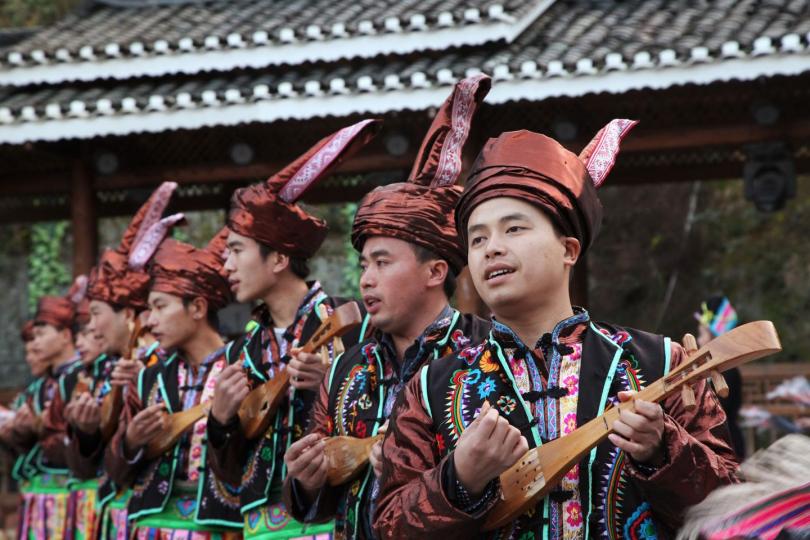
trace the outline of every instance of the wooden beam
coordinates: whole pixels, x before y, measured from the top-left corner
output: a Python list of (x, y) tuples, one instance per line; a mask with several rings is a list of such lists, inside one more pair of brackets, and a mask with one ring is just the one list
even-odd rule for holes
[[(288, 163), (262, 162), (245, 166), (227, 164), (215, 165), (192, 165), (166, 168), (131, 170), (113, 174), (94, 177), (94, 186), (96, 190), (115, 190), (156, 186), (160, 181), (167, 180), (175, 181), (181, 184), (198, 184), (224, 182), (233, 182), (246, 183), (268, 178), (283, 168)], [(0, 196), (31, 195), (50, 195), (65, 190), (64, 175), (50, 173), (41, 175), (27, 175), (24, 182), (20, 182), (18, 178), (0, 176)], [(374, 155), (354, 157), (336, 168), (335, 174), (361, 174), (371, 172), (393, 170), (409, 170), (415, 158), (415, 154), (396, 157), (378, 154)]]
[[(283, 168), (289, 163), (262, 162), (244, 166), (226, 164), (214, 166), (204, 166), (196, 165), (158, 170), (149, 170), (133, 171), (98, 177), (96, 184), (98, 189), (122, 189), (149, 186), (163, 180), (171, 180), (180, 183), (196, 184), (233, 181), (250, 182), (268, 178)], [(339, 165), (335, 170), (336, 174), (357, 174), (380, 171), (410, 168), (416, 155), (393, 156), (378, 154), (376, 155), (359, 155)]]
[(716, 126), (698, 126), (664, 130), (645, 129), (642, 122), (637, 129), (639, 133), (633, 133), (622, 142), (622, 150), (631, 152), (671, 150), (720, 146), (736, 146), (772, 140), (807, 140), (810, 136), (810, 121), (801, 121), (781, 123), (773, 126), (761, 126), (752, 122), (738, 125)]
[[(618, 161), (605, 188), (618, 185), (624, 185), (732, 179), (741, 179), (743, 162), (704, 163), (700, 165), (686, 164), (674, 164), (643, 166), (639, 167), (628, 165), (627, 155), (622, 155)], [(37, 206), (29, 203), (0, 213), (0, 223), (26, 223), (59, 219), (72, 219), (69, 205)], [(361, 184), (347, 187), (317, 187), (304, 198), (305, 202), (312, 204), (359, 201), (373, 186)], [(178, 199), (172, 206), (178, 210), (228, 209), (231, 192), (222, 194)], [(133, 213), (137, 208), (131, 203), (105, 203), (97, 206), (97, 217), (125, 215)], [(810, 157), (802, 157), (794, 160), (797, 175), (810, 173)], [(31, 194), (8, 193), (6, 189), (9, 185), (0, 183), (0, 196), (12, 196), (25, 197)], [(33, 196), (58, 194), (61, 190), (52, 188)], [(29, 184), (29, 178), (24, 182), (17, 182), (10, 187), (19, 188)], [(64, 177), (60, 177), (58, 186), (65, 186)], [(39, 188), (48, 184), (36, 183)]]
[[(43, 221), (66, 220), (73, 220), (70, 203), (62, 205), (34, 206), (22, 206), (0, 213), (0, 224), (9, 223), (31, 223)], [(207, 195), (173, 200), (171, 204), (171, 211), (193, 211), (217, 209), (227, 209), (229, 201), (229, 193), (224, 196), (216, 195)], [(114, 202), (99, 204), (96, 200), (96, 217), (100, 218), (133, 215), (139, 207), (141, 203), (131, 202)]]
[[(622, 146), (623, 154), (710, 147), (739, 147), (746, 144), (770, 140), (803, 141), (810, 139), (810, 122), (797, 120), (770, 126), (761, 126), (751, 123), (716, 126), (699, 126), (674, 129), (669, 128), (656, 130), (654, 126), (641, 124), (634, 133), (625, 140)], [(260, 162), (245, 166), (230, 164), (206, 165), (192, 164), (166, 168), (134, 169), (95, 178), (95, 189), (126, 189), (153, 186), (162, 180), (173, 180), (182, 184), (189, 183), (197, 184), (213, 182), (250, 182), (269, 177), (288, 163), (279, 162)], [(336, 172), (345, 174), (362, 173), (390, 170), (409, 170), (415, 157), (415, 149), (411, 148), (405, 155), (396, 157), (380, 152), (355, 156), (337, 168)], [(64, 187), (64, 175), (50, 173), (45, 175), (26, 175), (24, 182), (15, 177), (0, 177), (0, 195), (41, 194), (51, 194)], [(578, 152), (588, 141), (578, 141), (565, 145)], [(712, 174), (699, 176), (706, 178), (721, 178)], [(740, 174), (735, 172), (725, 179)]]
[[(622, 153), (649, 152), (707, 148), (740, 147), (744, 145), (766, 141), (807, 141), (810, 137), (810, 122), (802, 118), (803, 121), (785, 122), (772, 126), (761, 126), (752, 122), (732, 125), (708, 126), (691, 126), (679, 128), (656, 129), (654, 125), (646, 125), (642, 123), (621, 143)], [(588, 144), (589, 140), (577, 140), (563, 144), (571, 151), (577, 153)]]
[(90, 170), (78, 159), (74, 164), (72, 173), (70, 206), (71, 224), (73, 235), (73, 275), (88, 274), (97, 257), (98, 247), (98, 228), (95, 192), (93, 188), (93, 181)]
[(4, 224), (17, 223), (33, 223), (43, 221), (50, 221), (67, 220), (71, 218), (69, 206), (46, 207), (21, 207), (6, 211), (0, 214), (0, 223)]

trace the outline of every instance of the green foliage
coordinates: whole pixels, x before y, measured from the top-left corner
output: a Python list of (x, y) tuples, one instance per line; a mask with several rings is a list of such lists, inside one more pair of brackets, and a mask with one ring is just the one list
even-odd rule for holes
[(693, 224), (690, 232), (685, 238), (684, 228), (689, 211), (691, 184), (685, 183), (608, 186), (599, 193), (605, 209), (604, 227), (588, 255), (590, 312), (595, 318), (680, 338), (686, 332), (697, 332), (693, 315), (702, 301), (714, 294), (727, 294), (743, 322), (763, 319), (772, 320), (780, 334), (784, 350), (771, 361), (807, 361), (810, 357), (810, 320), (806, 315), (810, 309), (810, 243), (807, 238), (810, 215), (810, 175), (797, 178), (797, 194), (780, 212), (762, 214), (744, 197), (742, 180), (703, 182), (697, 198)]
[(0, 27), (31, 27), (48, 25), (59, 19), (79, 4), (81, 0), (3, 0), (0, 4)]
[(340, 295), (348, 297), (359, 297), (359, 281), (360, 277), (359, 256), (357, 252), (352, 245), (350, 237), (352, 224), (357, 210), (357, 203), (346, 203), (340, 210), (340, 217), (343, 224), (343, 228), (347, 231), (343, 236), (343, 246), (345, 257), (345, 263), (343, 273), (343, 280), (341, 286)]
[(188, 230), (184, 228), (180, 227), (175, 227), (171, 232), (171, 236), (175, 239), (181, 242), (188, 243), (192, 243)]
[(30, 313), (35, 310), (37, 301), (41, 296), (61, 294), (69, 284), (71, 278), (69, 270), (62, 261), (61, 252), (68, 225), (66, 221), (34, 224), (31, 228), (31, 249), (28, 258), (28, 305)]
[(710, 187), (710, 202), (698, 216), (698, 224), (705, 256), (699, 279), (711, 291), (721, 291), (728, 295), (744, 321), (767, 319), (774, 321), (785, 348), (779, 360), (806, 361), (810, 356), (810, 323), (805, 315), (810, 305), (810, 289), (807, 278), (810, 274), (810, 243), (807, 239), (807, 225), (810, 221), (810, 177), (799, 177), (797, 197), (788, 202), (784, 210), (771, 214), (759, 213), (751, 203), (740, 196), (740, 185), (731, 181), (714, 183)]

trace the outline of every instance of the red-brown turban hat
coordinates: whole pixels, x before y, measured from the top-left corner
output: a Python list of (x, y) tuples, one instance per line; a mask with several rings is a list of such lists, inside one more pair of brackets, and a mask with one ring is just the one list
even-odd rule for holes
[(462, 191), (460, 187), (455, 185), (461, 173), (463, 148), (469, 133), (472, 118), (491, 87), (491, 79), (485, 75), (477, 75), (458, 82), (451, 94), (440, 108), (423, 142), (407, 181), (379, 187), (370, 192), (359, 205), (353, 225), (351, 239), (356, 250), (361, 251), (366, 240), (374, 235), (397, 238), (422, 247), (447, 261), (453, 272), (457, 274), (465, 265), (464, 251), (457, 235), (453, 211)]
[(486, 201), (502, 197), (516, 198), (537, 206), (546, 213), (564, 235), (577, 238), (581, 243), (583, 253), (591, 245), (599, 230), (602, 218), (602, 208), (596, 189), (601, 186), (615, 163), (622, 138), (638, 123), (632, 120), (616, 119), (604, 126), (578, 156), (567, 150), (554, 139), (529, 131), (506, 132), (486, 143), (473, 166), (461, 198), (456, 208), (456, 221), (459, 232), (466, 246), (466, 233), (467, 223), (474, 208)]
[(24, 323), (21, 329), (20, 334), (21, 339), (24, 343), (28, 343), (34, 339), (33, 328), (34, 330), (34, 320), (29, 320)]
[(44, 296), (39, 299), (36, 313), (34, 320), (34, 324), (47, 324), (60, 329), (71, 328), (73, 324), (75, 315), (75, 308), (72, 302), (67, 297), (51, 296)]
[(228, 228), (223, 228), (209, 243), (204, 249), (198, 249), (188, 244), (169, 238), (161, 242), (151, 258), (148, 268), (152, 279), (150, 290), (161, 292), (184, 298), (204, 297), (208, 302), (210, 310), (216, 311), (226, 306), (232, 299), (227, 275), (224, 271), (224, 258)]
[(89, 309), (89, 302), (86, 297), (88, 278), (84, 275), (78, 275), (65, 297), (47, 296), (40, 298), (34, 320), (34, 324), (49, 324), (58, 328), (71, 328), (75, 322), (84, 325), (88, 323), (90, 318)]
[(307, 213), (296, 202), (311, 185), (328, 175), (338, 164), (352, 155), (370, 141), (379, 130), (380, 122), (376, 120), (365, 120), (347, 127), (323, 139), (287, 167), (264, 182), (236, 190), (233, 195), (226, 227), (238, 234), (248, 237), (290, 256), (307, 259), (314, 255), (324, 240), (328, 231), (326, 222)]
[(178, 184), (171, 182), (164, 182), (150, 197), (133, 218), (125, 231), (119, 246), (115, 249), (106, 249), (100, 258), (98, 265), (92, 271), (89, 279), (87, 296), (91, 299), (99, 300), (107, 303), (141, 310), (147, 307), (149, 276), (143, 267), (132, 267), (129, 262), (130, 256), (139, 250), (146, 249), (156, 241), (153, 235), (158, 234), (161, 240), (165, 235), (165, 231), (153, 225), (163, 222), (165, 230), (170, 226), (174, 217), (160, 220)]
[(88, 279), (86, 275), (80, 275), (76, 277), (67, 294), (67, 298), (70, 300), (74, 307), (75, 315), (75, 320), (79, 325), (83, 326), (89, 323), (90, 318), (89, 305), (89, 300), (87, 297), (87, 291)]

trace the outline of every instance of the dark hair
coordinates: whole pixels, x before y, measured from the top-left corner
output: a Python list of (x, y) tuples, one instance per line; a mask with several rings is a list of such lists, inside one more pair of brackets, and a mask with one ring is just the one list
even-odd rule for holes
[[(411, 246), (418, 262), (420, 263), (424, 263), (428, 261), (437, 259), (442, 260), (446, 260), (438, 256), (430, 250), (420, 245), (409, 243)], [(451, 299), (455, 292), (457, 285), (456, 277), (454, 272), (448, 262), (448, 271), (443, 286), (444, 292), (448, 299)]]
[[(209, 304), (206, 315), (206, 321), (215, 331), (219, 332), (219, 320), (217, 311), (212, 309)], [(196, 297), (184, 296), (182, 298), (182, 302), (185, 309), (187, 309)]]
[(130, 306), (122, 304), (107, 302), (112, 309), (115, 313), (119, 313), (123, 310), (129, 308), (133, 310), (134, 317), (138, 318), (141, 314), (149, 309), (148, 307), (140, 306)]
[[(310, 272), (307, 260), (299, 257), (288, 256), (290, 261), (289, 266), (292, 273), (304, 281), (309, 276)], [(260, 256), (265, 259), (273, 252), (278, 250), (258, 241)]]
[(72, 336), (78, 335), (78, 323), (74, 322), (69, 326), (58, 325), (41, 321), (34, 321), (33, 327), (39, 327), (50, 326), (54, 328), (58, 333), (66, 329), (70, 331)]

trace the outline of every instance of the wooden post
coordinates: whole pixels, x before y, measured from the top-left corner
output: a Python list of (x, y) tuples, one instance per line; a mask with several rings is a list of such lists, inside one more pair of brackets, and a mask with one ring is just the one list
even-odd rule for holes
[(71, 224), (73, 235), (73, 275), (87, 274), (95, 263), (98, 251), (98, 230), (96, 200), (92, 174), (86, 164), (78, 159), (74, 164), (71, 182)]
[(588, 264), (587, 255), (582, 255), (578, 261), (573, 270), (570, 286), (570, 293), (572, 305), (588, 308)]

